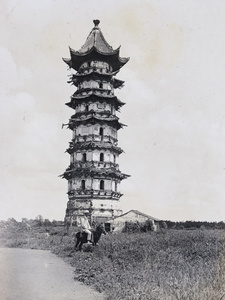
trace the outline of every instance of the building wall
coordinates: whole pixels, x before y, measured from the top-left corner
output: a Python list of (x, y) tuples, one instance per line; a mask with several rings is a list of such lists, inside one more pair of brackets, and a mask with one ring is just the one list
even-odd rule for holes
[(77, 105), (76, 110), (76, 112), (86, 112), (88, 107), (88, 111), (94, 110), (96, 112), (110, 111), (111, 113), (115, 113), (114, 106), (106, 102), (91, 102), (91, 101), (85, 104), (86, 103), (84, 103)]
[[(85, 180), (85, 188), (87, 189), (100, 190), (100, 179), (82, 178), (78, 177), (76, 178), (75, 178), (68, 180), (68, 191), (70, 191), (74, 189), (81, 189), (81, 181), (84, 180)], [(105, 179), (104, 182), (104, 190), (110, 190), (120, 192), (120, 183), (110, 179)]]
[(94, 70), (94, 68), (97, 68), (99, 72), (106, 73), (111, 72), (112, 70), (112, 68), (108, 63), (100, 61), (91, 61), (83, 63), (83, 65), (81, 65), (80, 70), (80, 71), (84, 70), (84, 72), (90, 72), (90, 68), (92, 70)]
[(75, 162), (76, 161), (82, 161), (83, 157), (83, 154), (86, 153), (86, 157), (87, 161), (95, 161), (100, 162), (100, 154), (103, 153), (104, 155), (104, 162), (110, 162), (114, 163), (114, 154), (112, 153), (108, 150), (104, 151), (105, 150), (97, 150), (91, 151), (92, 150), (88, 151), (78, 151), (75, 153), (71, 155), (71, 163)]
[(82, 81), (84, 82), (80, 83), (79, 88), (81, 89), (90, 88), (94, 88), (98, 89), (100, 88), (106, 90), (112, 90), (112, 86), (109, 82), (89, 80), (87, 81)]
[(80, 135), (82, 136), (91, 134), (98, 135), (99, 135), (100, 129), (101, 128), (103, 128), (104, 135), (108, 135), (113, 137), (116, 138), (117, 138), (117, 131), (113, 128), (112, 127), (107, 125), (107, 124), (102, 125), (98, 124), (93, 125), (89, 124), (85, 125), (81, 125), (77, 127), (74, 131), (74, 138), (76, 135)]
[(107, 222), (111, 224), (111, 228), (113, 227), (115, 232), (117, 231), (121, 231), (124, 227), (126, 222), (136, 222), (143, 223), (148, 220), (152, 220), (154, 228), (155, 231), (157, 229), (157, 225), (156, 225), (154, 220), (150, 217), (144, 216), (134, 211), (130, 211), (130, 212), (112, 220), (111, 220)]
[(118, 220), (118, 222), (124, 222), (122, 223), (128, 222), (132, 222), (136, 221), (140, 222), (144, 222), (149, 219), (149, 218), (142, 215), (138, 214), (135, 212), (132, 211), (127, 214), (123, 216), (121, 216)]

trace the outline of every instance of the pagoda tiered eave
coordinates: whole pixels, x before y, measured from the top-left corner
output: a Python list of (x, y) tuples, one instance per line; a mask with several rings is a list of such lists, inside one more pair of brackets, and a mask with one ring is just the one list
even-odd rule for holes
[[(72, 83), (77, 87), (81, 81), (82, 82), (85, 79), (90, 79), (95, 80), (101, 78), (108, 78), (113, 76), (118, 72), (108, 73), (104, 73), (97, 71), (95, 71), (91, 70), (90, 72), (86, 73), (81, 73), (73, 74), (68, 82), (68, 83)], [(111, 78), (110, 82), (112, 82), (114, 89), (122, 87), (124, 85), (124, 81), (120, 80), (116, 78)], [(91, 69), (93, 69), (92, 67)]]
[(127, 178), (131, 176), (123, 173), (122, 173), (118, 170), (113, 170), (112, 168), (106, 169), (100, 169), (87, 167), (85, 168), (72, 168), (68, 170), (67, 170), (61, 175), (59, 175), (63, 178), (66, 178), (67, 180), (71, 178), (78, 177), (85, 177), (85, 178), (89, 177), (101, 179), (113, 179), (122, 180)]
[(95, 115), (90, 115), (92, 116), (88, 116), (85, 118), (80, 118), (72, 119), (69, 121), (68, 128), (72, 130), (78, 126), (82, 124), (83, 125), (93, 124), (93, 125), (98, 123), (99, 124), (107, 124), (118, 130), (128, 125), (123, 124), (118, 121), (117, 117), (114, 116), (110, 117), (102, 117)]
[(68, 106), (73, 109), (76, 109), (77, 105), (81, 104), (83, 102), (87, 103), (92, 101), (107, 102), (112, 104), (115, 105), (115, 109), (118, 110), (121, 106), (125, 105), (125, 103), (118, 99), (116, 96), (112, 95), (103, 95), (99, 93), (94, 92), (90, 92), (86, 95), (79, 95), (75, 94), (72, 96), (71, 97), (71, 101), (65, 104)]
[(99, 61), (103, 61), (109, 63), (114, 71), (117, 71), (126, 64), (129, 60), (129, 58), (123, 58), (119, 56), (119, 53), (120, 47), (110, 53), (104, 53), (102, 52), (94, 46), (94, 47), (85, 52), (74, 51), (71, 47), (70, 50), (71, 59), (69, 59), (63, 58), (63, 61), (71, 68), (77, 71), (78, 71), (82, 64), (87, 61), (94, 61), (92, 60)]

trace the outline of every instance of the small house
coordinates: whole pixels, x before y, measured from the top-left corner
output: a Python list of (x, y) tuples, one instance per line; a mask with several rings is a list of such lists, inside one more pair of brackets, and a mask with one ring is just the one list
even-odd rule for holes
[(122, 231), (125, 226), (127, 222), (134, 223), (144, 223), (149, 220), (151, 220), (153, 224), (154, 230), (156, 230), (159, 228), (159, 224), (160, 220), (148, 215), (143, 213), (136, 210), (131, 210), (123, 214), (105, 222), (105, 230), (108, 232), (117, 232)]

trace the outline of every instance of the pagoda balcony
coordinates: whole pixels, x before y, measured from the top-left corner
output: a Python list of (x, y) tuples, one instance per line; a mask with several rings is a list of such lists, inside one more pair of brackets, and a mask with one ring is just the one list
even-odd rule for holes
[(107, 90), (102, 88), (98, 88), (92, 87), (94, 88), (82, 88), (77, 90), (77, 91), (72, 95), (76, 97), (77, 96), (86, 96), (91, 94), (92, 92), (97, 95), (106, 96), (114, 96), (114, 92), (111, 90)]
[(100, 168), (109, 168), (117, 170), (119, 170), (119, 164), (113, 163), (113, 162), (95, 161), (85, 161), (87, 162), (81, 161), (77, 161), (75, 162), (70, 164), (70, 165), (66, 171), (69, 170), (73, 169), (88, 168), (90, 167), (91, 168), (93, 167), (97, 169)]
[(80, 68), (79, 70), (79, 74), (85, 74), (83, 75), (89, 74), (95, 72), (99, 74), (110, 75), (112, 76), (113, 75), (117, 73), (118, 73), (118, 71), (116, 72), (112, 72), (107, 68), (100, 68), (95, 66), (91, 66), (91, 67)]
[[(117, 105), (121, 105), (120, 106), (126, 104), (121, 101), (109, 90), (102, 90), (106, 92), (104, 94), (98, 91), (101, 90), (97, 88), (92, 88), (91, 90), (90, 88), (85, 90), (89, 90), (82, 93), (75, 92), (71, 97), (71, 99), (75, 99), (77, 100), (86, 98), (92, 96), (97, 98), (98, 101), (100, 99), (98, 98), (103, 98), (105, 102), (107, 98), (109, 98), (111, 102), (113, 98), (114, 99), (115, 99), (117, 103)], [(92, 98), (91, 99), (92, 101)]]
[(100, 135), (91, 134), (87, 135), (78, 135), (70, 142), (69, 143), (70, 146), (73, 147), (74, 143), (81, 142), (93, 142), (91, 141), (100, 142), (111, 143), (115, 145), (117, 145), (118, 141), (117, 138), (111, 137), (113, 136), (105, 135)]
[[(110, 199), (119, 199), (123, 194), (117, 191), (107, 190), (102, 190), (84, 189), (71, 189), (67, 194), (72, 197), (73, 196), (90, 196), (92, 199), (101, 197), (104, 198), (106, 197)], [(72, 207), (73, 203), (72, 205), (71, 203), (71, 209)]]
[(110, 118), (111, 119), (119, 120), (119, 119), (116, 115), (112, 115), (111, 111), (109, 110), (100, 110), (96, 111), (92, 109), (88, 111), (81, 111), (77, 112), (73, 115), (72, 115), (70, 120), (80, 120), (95, 116), (98, 117)]
[(115, 145), (110, 142), (104, 142), (103, 144), (102, 140), (100, 141), (92, 141), (70, 142), (70, 146), (69, 147), (66, 151), (67, 152), (70, 154), (71, 154), (79, 150), (92, 150), (96, 149), (103, 150), (109, 150), (114, 154), (120, 155), (120, 154), (124, 152), (121, 148)]

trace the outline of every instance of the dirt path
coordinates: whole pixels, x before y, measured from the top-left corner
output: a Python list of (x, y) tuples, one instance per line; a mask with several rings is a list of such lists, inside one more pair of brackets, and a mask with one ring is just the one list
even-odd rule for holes
[(102, 300), (104, 299), (103, 295), (80, 283), (73, 280), (73, 269), (69, 265), (49, 251), (23, 249), (7, 248), (0, 248), (0, 299), (3, 300), (70, 300)]

